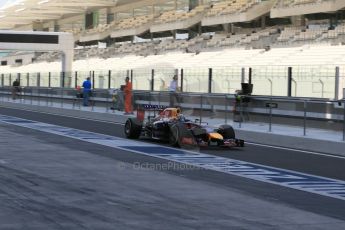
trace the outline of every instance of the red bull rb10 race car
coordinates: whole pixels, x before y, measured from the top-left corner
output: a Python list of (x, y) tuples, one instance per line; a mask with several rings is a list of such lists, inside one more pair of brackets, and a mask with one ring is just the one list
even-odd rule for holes
[(215, 128), (207, 125), (203, 125), (201, 122), (193, 121), (186, 119), (179, 108), (166, 108), (160, 111), (157, 116), (149, 117), (145, 123), (144, 120), (144, 115), (139, 116), (136, 118), (128, 118), (125, 124), (124, 131), (127, 138), (136, 139), (143, 137), (168, 142), (175, 147), (208, 147), (212, 146), (221, 147), (244, 147), (244, 140), (235, 138), (235, 133), (233, 128), (229, 125), (221, 125)]

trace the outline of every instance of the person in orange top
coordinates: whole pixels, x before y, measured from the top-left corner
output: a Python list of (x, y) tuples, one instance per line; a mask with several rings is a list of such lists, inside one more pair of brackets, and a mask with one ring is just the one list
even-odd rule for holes
[(133, 114), (132, 103), (132, 83), (128, 80), (130, 80), (129, 77), (126, 77), (125, 81), (126, 83), (124, 89), (125, 108), (125, 115)]

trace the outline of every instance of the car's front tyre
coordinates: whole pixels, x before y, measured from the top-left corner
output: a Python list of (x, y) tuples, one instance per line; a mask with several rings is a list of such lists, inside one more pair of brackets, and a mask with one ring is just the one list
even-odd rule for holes
[(235, 132), (232, 126), (228, 125), (221, 125), (217, 131), (218, 133), (222, 135), (224, 139), (235, 139)]

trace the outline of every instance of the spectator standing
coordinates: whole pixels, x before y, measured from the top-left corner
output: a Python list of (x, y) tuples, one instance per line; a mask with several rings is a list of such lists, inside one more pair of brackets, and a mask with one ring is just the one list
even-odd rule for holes
[(133, 114), (132, 101), (132, 83), (130, 81), (129, 77), (126, 77), (125, 79), (125, 83), (126, 83), (123, 90), (124, 92), (125, 110), (125, 115)]
[(170, 95), (170, 107), (174, 107), (175, 105), (175, 100), (177, 104), (179, 102), (177, 93), (178, 89), (178, 76), (175, 74), (171, 82), (170, 83), (169, 89)]
[(91, 85), (92, 87), (91, 81), (89, 76), (83, 83), (82, 88), (83, 86), (83, 106), (88, 106), (89, 98), (89, 97), (91, 93)]
[(18, 93), (20, 92), (20, 83), (19, 79), (17, 79), (13, 82), (12, 87), (13, 85), (12, 92), (12, 99), (15, 100), (16, 100), (17, 94)]

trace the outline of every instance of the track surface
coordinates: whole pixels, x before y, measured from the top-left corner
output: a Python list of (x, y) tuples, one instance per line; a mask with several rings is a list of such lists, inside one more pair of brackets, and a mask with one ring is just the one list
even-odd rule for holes
[[(163, 224), (167, 224), (167, 229), (193, 229), (197, 228), (212, 229), (279, 229), (339, 229), (345, 226), (345, 202), (330, 198), (206, 170), (171, 170), (167, 171), (135, 170), (132, 165), (137, 162), (168, 163), (163, 160), (118, 150), (115, 154), (113, 149), (56, 136), (22, 128), (5, 125), (1, 125), (2, 141), (1, 145), (6, 147), (6, 151), (0, 151), (0, 184), (5, 185), (0, 188), (0, 214), (0, 229), (112, 229), (112, 224), (128, 229), (138, 228), (143, 229), (158, 229)], [(244, 149), (222, 150), (203, 150), (205, 153), (307, 173), (341, 180), (345, 180), (345, 163), (344, 159), (251, 145), (247, 145)], [(84, 130), (123, 137), (123, 125), (78, 119), (4, 108), (0, 108), (0, 114), (7, 115)], [(30, 228), (30, 221), (34, 223)]]

